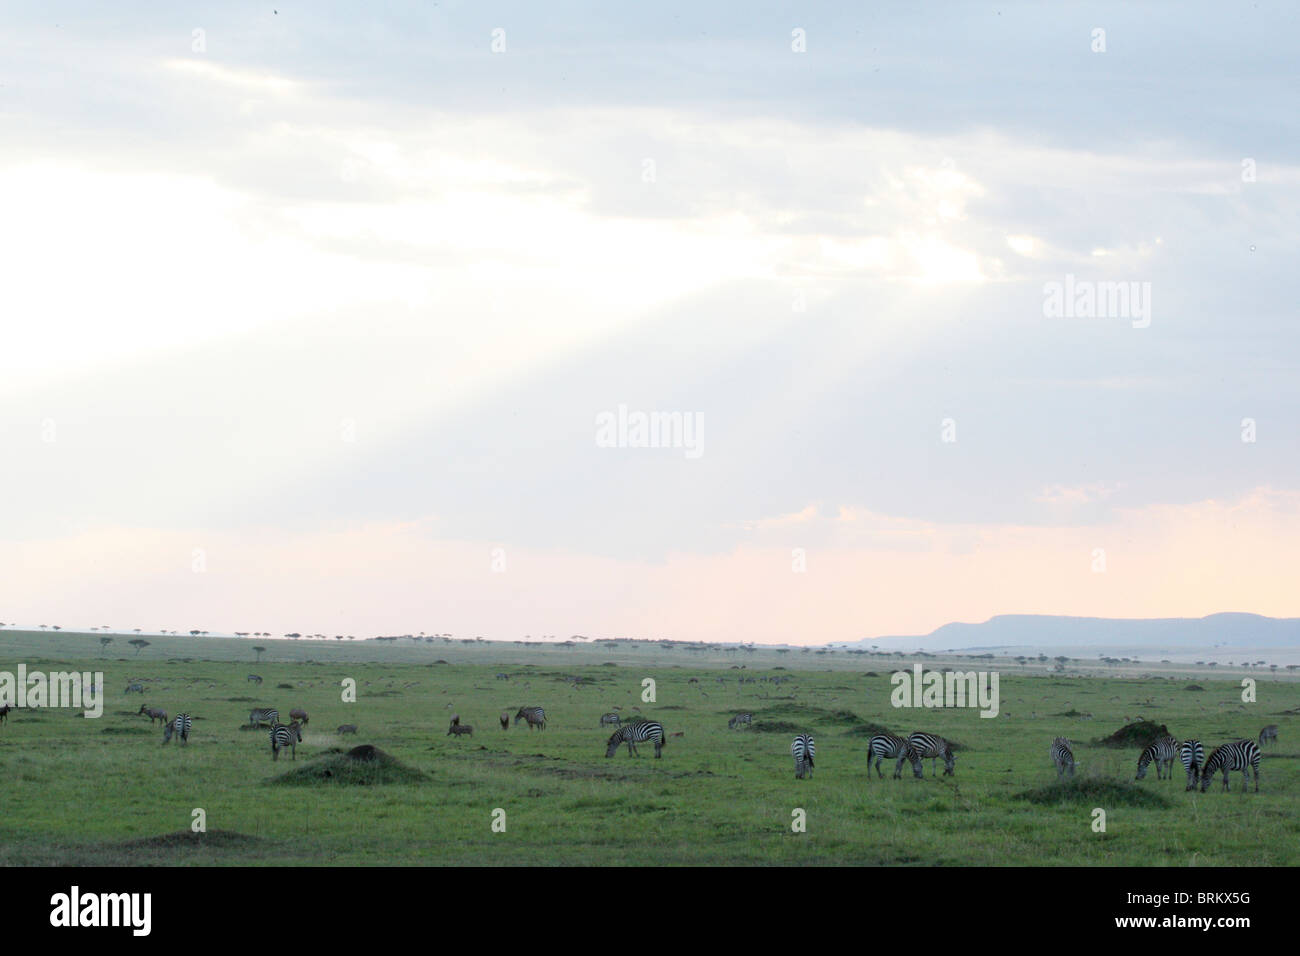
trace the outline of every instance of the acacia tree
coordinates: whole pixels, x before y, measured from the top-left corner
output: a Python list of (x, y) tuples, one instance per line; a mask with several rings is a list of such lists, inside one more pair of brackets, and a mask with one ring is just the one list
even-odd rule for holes
[(108, 645), (112, 643), (114, 639), (111, 637), (101, 637), (99, 640), (102, 650), (102, 655), (106, 653)]
[(136, 648), (136, 652), (137, 656), (143, 648), (149, 646), (150, 642), (146, 640), (136, 638), (129, 641), (128, 643)]
[(254, 646), (253, 649), (257, 656), (256, 660), (260, 663), (260, 658), (261, 654), (265, 652), (266, 648), (263, 646)]

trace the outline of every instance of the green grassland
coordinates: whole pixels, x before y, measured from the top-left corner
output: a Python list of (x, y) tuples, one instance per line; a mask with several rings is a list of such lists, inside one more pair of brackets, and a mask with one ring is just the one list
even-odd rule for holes
[[(1259, 677), (1257, 703), (1242, 703), (1240, 680), (1205, 676), (1075, 676), (980, 660), (956, 666), (1000, 671), (1000, 715), (987, 720), (974, 709), (896, 709), (890, 703), (890, 673), (912, 663), (899, 657), (687, 651), (653, 647), (547, 646), (480, 643), (271, 642), (258, 664), (247, 640), (157, 637), (137, 656), (102, 650), (94, 636), (0, 631), (0, 669), (104, 671), (106, 695), (102, 718), (64, 709), (16, 710), (0, 728), (0, 863), (100, 865), (624, 865), (1297, 865), (1300, 856), (1300, 682)], [(1133, 780), (1138, 750), (1097, 744), (1138, 714), (1212, 747), (1277, 722), (1281, 743), (1264, 751), (1260, 793), (1242, 793), (1239, 773), (1226, 794), (1218, 777), (1208, 793), (1186, 793), (1180, 764), (1171, 780)], [(957, 745), (956, 776), (895, 779), (867, 774), (866, 746), (875, 728), (941, 733)], [(616, 707), (660, 720), (671, 735), (659, 761), (649, 746), (607, 759), (599, 715)], [(295, 759), (272, 760), (267, 732), (242, 729), (252, 707), (305, 708), (312, 717)], [(196, 717), (190, 743), (162, 745), (162, 730), (135, 713), (143, 703)], [(1047, 749), (1058, 733), (1074, 740), (1079, 769), (1073, 785), (1059, 785)], [(789, 749), (793, 732), (813, 733), (818, 747), (814, 777), (796, 781)], [(547, 730), (500, 729), (499, 714), (532, 704), (547, 708)], [(392, 759), (360, 764), (344, 752), (368, 743)], [(445, 735), (453, 711), (476, 729), (470, 738)], [(753, 730), (728, 730), (727, 719), (743, 709), (756, 715)], [(189, 828), (196, 807), (206, 813), (206, 833)], [(342, 701), (342, 681), (356, 681), (356, 703)], [(643, 679), (655, 680), (656, 701), (642, 701)], [(792, 832), (795, 809), (806, 811), (806, 832)], [(145, 695), (123, 693), (129, 679), (145, 681)], [(1093, 831), (1095, 807), (1106, 813), (1105, 832)], [(505, 811), (505, 832), (491, 828), (497, 809)], [(335, 734), (345, 722), (359, 726), (356, 737)], [(740, 676), (790, 680), (740, 683)]]

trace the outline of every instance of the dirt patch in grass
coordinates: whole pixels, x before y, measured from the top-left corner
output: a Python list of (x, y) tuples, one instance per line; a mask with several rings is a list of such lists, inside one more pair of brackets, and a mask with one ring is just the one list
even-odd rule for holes
[(783, 704), (765, 708), (763, 711), (754, 713), (756, 726), (759, 719), (780, 718), (794, 718), (805, 724), (812, 722), (824, 724), (835, 723), (851, 726), (867, 723), (864, 719), (853, 712), (845, 709), (832, 709), (794, 704)]
[(871, 722), (856, 725), (843, 732), (843, 735), (857, 737), (865, 737), (869, 738), (878, 734), (888, 734), (893, 732), (881, 725)]
[(218, 848), (253, 848), (265, 842), (260, 838), (230, 830), (215, 829), (207, 832), (194, 832), (190, 830), (182, 830), (156, 836), (134, 839), (114, 844), (114, 848), (126, 851), (150, 851), (205, 847)]
[(784, 721), (760, 720), (756, 719), (751, 726), (752, 731), (767, 733), (804, 733), (804, 726)]
[(1186, 691), (1201, 692), (1205, 690), (1203, 686), (1192, 684), (1194, 685), (1189, 685), (1182, 689)]
[[(101, 733), (119, 735), (148, 735), (154, 733), (155, 731), (146, 726), (129, 727), (107, 726), (101, 729)], [(157, 732), (161, 733), (161, 728)]]
[(233, 697), (225, 699), (229, 702), (246, 703), (252, 703), (258, 700), (255, 698), (244, 696), (240, 696), (238, 697)]
[(1095, 745), (1116, 748), (1132, 748), (1143, 749), (1160, 736), (1171, 735), (1166, 726), (1149, 721), (1139, 721), (1125, 725), (1108, 737), (1095, 741)]
[(1103, 807), (1124, 806), (1144, 808), (1167, 808), (1173, 806), (1173, 802), (1163, 795), (1149, 788), (1128, 782), (1097, 778), (1075, 777), (1016, 794), (1014, 798), (1040, 805), (1071, 804), (1081, 804), (1091, 807)]
[(407, 765), (374, 746), (366, 743), (345, 752), (338, 748), (333, 748), (269, 781), (272, 785), (309, 786), (317, 785), (368, 786), (394, 784), (422, 783), (427, 781), (428, 775)]

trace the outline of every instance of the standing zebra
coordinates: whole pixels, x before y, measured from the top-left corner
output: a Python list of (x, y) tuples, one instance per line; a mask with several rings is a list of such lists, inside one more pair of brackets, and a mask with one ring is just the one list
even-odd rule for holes
[(508, 711), (503, 711), (500, 716), (501, 730), (509, 730), (509, 720), (510, 716)]
[(665, 742), (665, 735), (662, 725), (655, 721), (643, 719), (623, 726), (614, 732), (608, 740), (606, 758), (613, 757), (621, 743), (627, 743), (629, 754), (639, 756), (634, 745), (648, 741), (654, 742), (655, 757), (660, 759), (662, 748)]
[(955, 756), (950, 745), (944, 738), (930, 734), (917, 732), (910, 735), (907, 742), (910, 747), (915, 753), (918, 760), (928, 757), (932, 759), (932, 776), (936, 771), (936, 760), (942, 756), (945, 764), (944, 775), (954, 775)]
[(296, 760), (296, 743), (302, 740), (301, 727), (296, 720), (287, 725), (278, 724), (271, 730), (269, 735), (273, 760), (278, 760), (278, 753), (287, 747), (291, 750), (294, 760)]
[(874, 735), (870, 740), (868, 746), (868, 780), (873, 763), (879, 777), (884, 778), (880, 765), (884, 758), (896, 759), (894, 778), (900, 779), (903, 762), (907, 760), (912, 764), (914, 777), (919, 778), (923, 777), (923, 768), (920, 760), (906, 739), (885, 733)]
[(187, 745), (192, 723), (192, 717), (187, 713), (180, 713), (172, 721), (165, 726), (163, 744), (167, 744), (174, 734), (179, 736), (181, 742)]
[(536, 728), (544, 730), (546, 723), (546, 716), (543, 708), (539, 706), (537, 707), (520, 707), (514, 718), (514, 724), (517, 725), (520, 719), (525, 719), (530, 730)]
[(263, 678), (261, 676), (254, 674), (250, 674), (247, 678), (247, 682), (255, 683), (259, 685), (263, 682)]
[(137, 692), (143, 695), (144, 691), (144, 687), (142, 683), (138, 682), (131, 682), (126, 689), (125, 693)]
[(1062, 778), (1068, 768), (1070, 776), (1074, 776), (1075, 762), (1071, 747), (1070, 741), (1063, 737), (1056, 737), (1050, 749), (1051, 757), (1058, 771), (1058, 778)]
[(1168, 771), (1168, 778), (1172, 779), (1172, 764), (1178, 753), (1178, 741), (1170, 735), (1162, 735), (1143, 750), (1139, 758), (1137, 769), (1136, 780), (1144, 779), (1149, 764), (1155, 760), (1158, 779), (1166, 779), (1161, 771)]
[(1255, 742), (1248, 740), (1239, 740), (1221, 746), (1214, 751), (1207, 760), (1202, 771), (1201, 791), (1205, 792), (1208, 788), (1215, 772), (1222, 769), (1225, 792), (1230, 790), (1229, 771), (1240, 770), (1243, 774), (1242, 792), (1245, 793), (1250, 774), (1248, 768), (1254, 772), (1255, 792), (1259, 792), (1259, 767), (1261, 756), (1260, 751)]
[(731, 718), (728, 723), (729, 729), (734, 729), (738, 727), (743, 726), (752, 728), (752, 713), (742, 713)]
[(273, 729), (279, 722), (279, 711), (273, 708), (259, 708), (250, 711), (249, 720), (251, 727), (257, 727), (262, 723), (269, 723)]
[(806, 776), (811, 777), (814, 765), (815, 747), (813, 738), (807, 734), (800, 734), (794, 738), (791, 747), (791, 753), (794, 759), (796, 779), (802, 779)]
[(1180, 759), (1187, 773), (1187, 783), (1186, 790), (1193, 790), (1199, 781), (1200, 768), (1204, 765), (1205, 755), (1204, 748), (1199, 740), (1191, 739), (1184, 742), (1180, 748)]
[(617, 726), (620, 724), (620, 716), (616, 713), (610, 712), (601, 716), (600, 721), (600, 726), (612, 725)]
[(1278, 732), (1278, 725), (1268, 725), (1261, 730), (1258, 739), (1259, 746), (1262, 748), (1267, 741), (1277, 742)]

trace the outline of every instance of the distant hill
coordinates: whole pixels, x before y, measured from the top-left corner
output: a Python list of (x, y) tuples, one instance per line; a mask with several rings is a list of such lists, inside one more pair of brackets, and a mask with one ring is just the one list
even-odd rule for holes
[(1177, 651), (1281, 648), (1300, 649), (1300, 618), (1276, 619), (1248, 613), (1220, 613), (1201, 618), (1119, 619), (1039, 615), (998, 615), (982, 623), (947, 623), (927, 635), (865, 639), (856, 643), (860, 647), (878, 646), (882, 649), (969, 650), (990, 650), (1020, 648), (1122, 648)]

